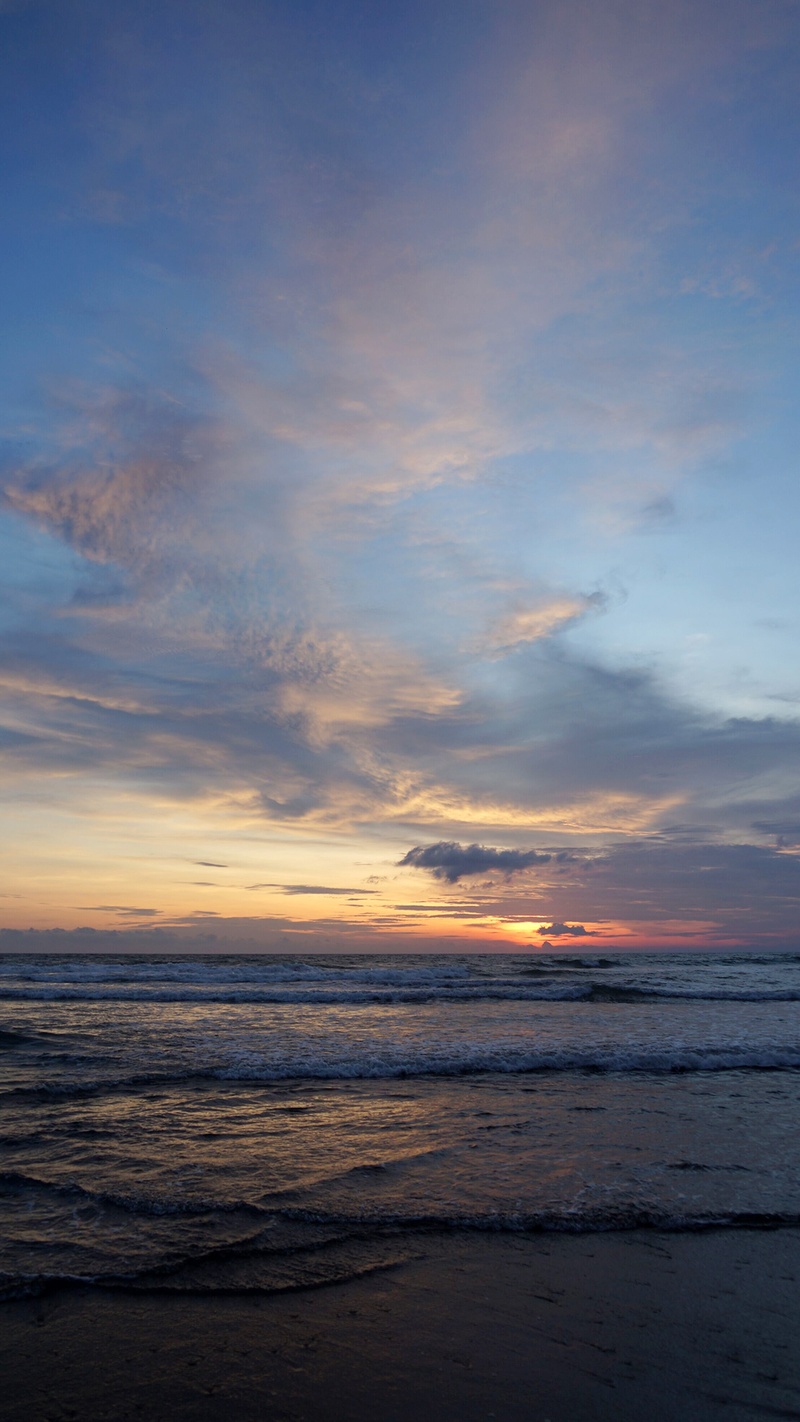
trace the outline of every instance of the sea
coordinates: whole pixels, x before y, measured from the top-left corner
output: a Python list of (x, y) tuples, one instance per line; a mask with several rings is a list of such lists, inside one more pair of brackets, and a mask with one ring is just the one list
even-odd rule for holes
[(420, 1254), (431, 1232), (672, 1231), (778, 1227), (800, 1223), (800, 953), (660, 953), (566, 955), (4, 956), (0, 961), (0, 1296), (13, 1297), (71, 1285), (182, 1293), (273, 1292), (332, 1284)]

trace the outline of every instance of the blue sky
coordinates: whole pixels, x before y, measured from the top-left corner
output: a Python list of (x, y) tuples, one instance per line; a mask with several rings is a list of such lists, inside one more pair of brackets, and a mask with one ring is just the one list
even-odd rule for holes
[(800, 831), (797, 512), (798, 5), (781, 0), (681, 3), (309, 4), (15, 0), (2, 6), (3, 453), (0, 468), (0, 755), (8, 805), (0, 922), (6, 929), (113, 931), (130, 938), (283, 948), (707, 944), (796, 943)]

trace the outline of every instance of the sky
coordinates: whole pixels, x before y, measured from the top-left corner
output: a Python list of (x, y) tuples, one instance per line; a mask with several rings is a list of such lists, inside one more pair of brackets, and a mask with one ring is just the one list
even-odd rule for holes
[(1, 285), (0, 742), (2, 789), (0, 947), (409, 951), (800, 946), (800, 520), (798, 354), (800, 7), (788, 0), (159, 0), (0, 0)]

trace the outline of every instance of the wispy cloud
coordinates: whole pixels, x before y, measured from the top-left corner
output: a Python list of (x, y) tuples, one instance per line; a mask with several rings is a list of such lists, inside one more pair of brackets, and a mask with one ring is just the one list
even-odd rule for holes
[(119, 914), (126, 917), (141, 918), (157, 917), (160, 911), (153, 908), (129, 906), (110, 904), (81, 906), (82, 911)]
[[(731, 864), (765, 907), (760, 932), (785, 919), (800, 794), (800, 754), (790, 628), (774, 625), (775, 653), (749, 625), (797, 601), (783, 533), (797, 522), (778, 451), (796, 445), (784, 382), (788, 277), (795, 239), (782, 177), (798, 87), (790, 5), (733, 0), (724, 26), (709, 3), (503, 6), (478, 23), (473, 10), (369, 11), (358, 22), (242, 3), (199, 9), (191, 27), (126, 1), (92, 9), (92, 26), (45, 0), (46, 26), (23, 6), (9, 29), (36, 57), (38, 85), (11, 85), (14, 212), (35, 214), (11, 253), (11, 298), (27, 293), (14, 338), (8, 446), (0, 470), (0, 765), (26, 826), (26, 886), (49, 864), (48, 913), (61, 912), (59, 854), (78, 854), (100, 807), (119, 799), (138, 853), (168, 815), (181, 820), (175, 858), (227, 872), (225, 895), (247, 878), (265, 895), (374, 897), (374, 929), (396, 874), (371, 891), (331, 886), (357, 879), (342, 846), (371, 868), (424, 869), (442, 885), (489, 878), (481, 903), (451, 911), (488, 916), (502, 903), (519, 924), (548, 922), (554, 939), (607, 920), (673, 921), (675, 872), (693, 921), (731, 926), (711, 892), (740, 900)], [(269, 832), (291, 846), (270, 866), (241, 856), (242, 837)], [(308, 929), (275, 913), (274, 941)], [(169, 887), (135, 889), (174, 911)], [(758, 686), (743, 711), (729, 684)], [(123, 871), (102, 894), (128, 901)], [(75, 837), (53, 828), (72, 815), (83, 827)], [(381, 931), (400, 931), (391, 904)], [(686, 675), (678, 650), (697, 652)], [(770, 578), (735, 575), (758, 564)], [(104, 904), (91, 912), (145, 913)]]
[(604, 600), (600, 593), (584, 596), (563, 596), (530, 606), (517, 606), (502, 616), (492, 625), (482, 647), (489, 655), (502, 656), (521, 646), (540, 641), (565, 628), (592, 610), (602, 607)]
[(249, 885), (248, 889), (255, 890), (265, 888), (278, 889), (281, 893), (293, 896), (338, 896), (357, 897), (372, 895), (378, 891), (355, 887), (337, 887), (318, 885), (265, 883)]

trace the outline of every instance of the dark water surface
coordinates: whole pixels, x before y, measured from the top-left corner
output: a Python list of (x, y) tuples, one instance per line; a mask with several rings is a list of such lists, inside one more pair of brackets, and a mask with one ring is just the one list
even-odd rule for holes
[(619, 955), (604, 957), (28, 957), (0, 957), (0, 1285), (7, 1295), (39, 1289), (56, 1280), (91, 1280), (117, 1287), (201, 1291), (290, 1288), (341, 1279), (407, 1255), (420, 1231), (433, 1228), (606, 1230), (646, 1225), (672, 1229), (796, 1223), (800, 1217), (800, 955)]

